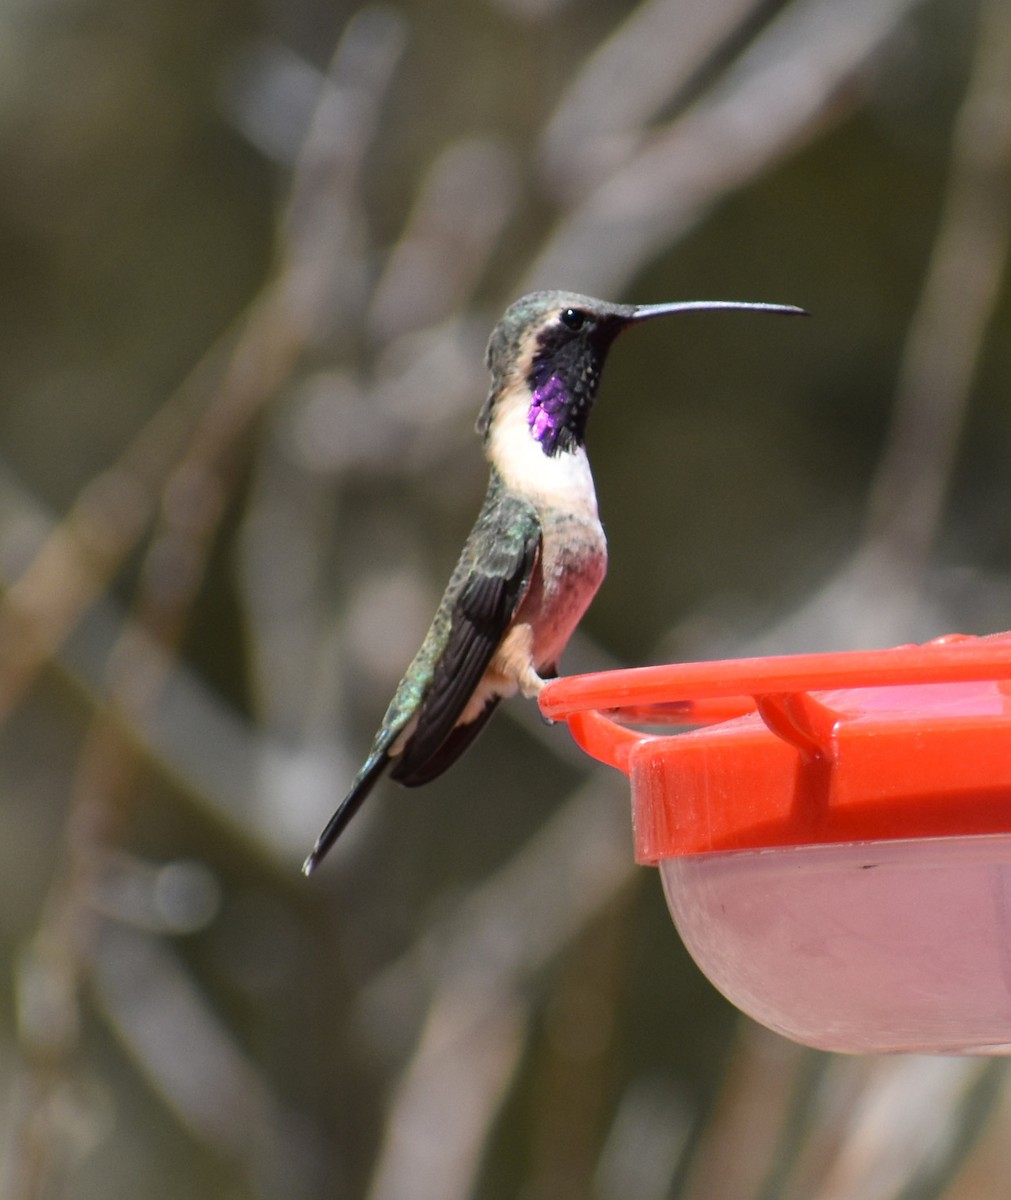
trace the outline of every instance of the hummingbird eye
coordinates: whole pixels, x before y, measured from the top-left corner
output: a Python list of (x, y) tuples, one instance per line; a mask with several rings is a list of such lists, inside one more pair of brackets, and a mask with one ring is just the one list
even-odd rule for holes
[(586, 313), (574, 308), (567, 308), (560, 313), (560, 322), (568, 329), (574, 332), (580, 330), (584, 326), (586, 319)]

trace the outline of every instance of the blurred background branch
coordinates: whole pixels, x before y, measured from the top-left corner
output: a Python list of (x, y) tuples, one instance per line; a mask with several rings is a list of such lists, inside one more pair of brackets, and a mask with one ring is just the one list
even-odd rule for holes
[(566, 286), (638, 301), (699, 295), (802, 302), (817, 314), (800, 332), (715, 318), (629, 341), (612, 364), (590, 440), (612, 552), (611, 575), (566, 660), (571, 670), (678, 657), (868, 645), (1007, 627), (1009, 437), (1005, 275), (1011, 180), (1011, 19), (1005, 0), (646, 1), (630, 10), (553, 0), (397, 7), (99, 4), (0, 14), (10, 61), (0, 93), (0, 243), (10, 259), (0, 362), (0, 772), (4, 785), (0, 928), (13, 987), (0, 1030), (9, 1086), (3, 1197), (159, 1195), (440, 1197), (742, 1198), (1002, 1197), (1007, 1185), (1007, 1072), (987, 1062), (841, 1060), (802, 1050), (733, 1016), (678, 947), (651, 876), (632, 867), (622, 781), (592, 767), (529, 706), (509, 705), (476, 750), (424, 797), (379, 791), (317, 882), (303, 884), (296, 867), (343, 788), (427, 622), (485, 483), (472, 423), (486, 388), (483, 344), (502, 307), (526, 286)]
[(993, 319), (1007, 265), (1011, 214), (1011, 21), (1006, 4), (988, 3), (983, 7), (969, 87), (953, 128), (948, 176), (940, 222), (919, 301), (911, 319), (903, 357), (890, 433), (871, 496), (869, 539), (886, 541), (885, 552), (902, 555), (921, 573), (939, 524), (987, 328)]

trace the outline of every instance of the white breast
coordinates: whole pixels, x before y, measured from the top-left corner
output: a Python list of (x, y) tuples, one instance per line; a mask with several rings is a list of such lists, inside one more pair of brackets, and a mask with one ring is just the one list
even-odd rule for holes
[(539, 574), (518, 616), (531, 624), (535, 640), (534, 661), (538, 667), (554, 664), (603, 579), (606, 568), (606, 544), (599, 518), (593, 479), (585, 450), (561, 451), (550, 458), (531, 435), (526, 417), (530, 399), (524, 388), (499, 398), (490, 438), (489, 455), (509, 489), (524, 495), (536, 506), (541, 518), (543, 543)]
[(550, 458), (531, 434), (527, 419), (530, 395), (522, 387), (503, 395), (497, 403), (489, 440), (489, 456), (509, 489), (528, 497), (535, 506), (560, 509), (596, 522), (598, 518), (597, 502), (590, 466), (585, 450), (581, 447), (573, 451), (560, 451)]

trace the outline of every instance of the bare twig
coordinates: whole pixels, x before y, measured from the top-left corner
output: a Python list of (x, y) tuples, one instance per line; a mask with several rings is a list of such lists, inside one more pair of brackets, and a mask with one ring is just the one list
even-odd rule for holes
[[(362, 156), (375, 127), (376, 110), (402, 45), (403, 27), (386, 9), (365, 9), (350, 26), (333, 62), (350, 76), (336, 87), (329, 79), (295, 174), (287, 219), (286, 261), (278, 282), (224, 336), (135, 438), (117, 464), (95, 478), (83, 491), (62, 522), (8, 590), (0, 606), (0, 722), (7, 717), (40, 669), (134, 549), (163, 502), (163, 540), (151, 555), (151, 581), (156, 590), (197, 584), (184, 546), (198, 543), (194, 520), (207, 523), (206, 541), (224, 503), (210, 464), (245, 430), (288, 372), (308, 336), (325, 325), (325, 297), (334, 276), (332, 264), (353, 255), (338, 238), (359, 223), (350, 215)], [(319, 230), (326, 231), (327, 245), (318, 245)], [(334, 188), (341, 189), (343, 203), (337, 206)], [(335, 219), (338, 212), (349, 213), (344, 222)]]
[(648, 136), (649, 125), (663, 109), (679, 98), (718, 50), (760, 7), (755, 0), (648, 0), (636, 7), (610, 37), (593, 53), (570, 84), (542, 133), (540, 153), (548, 184), (559, 199), (571, 203), (628, 163)]
[(398, 989), (432, 988), (418, 1045), (395, 1090), (387, 1123), (387, 1131), (370, 1191), (370, 1200), (461, 1200), (472, 1195), (482, 1148), (520, 1060), (529, 1026), (530, 982), (582, 928), (626, 887), (636, 872), (628, 850), (625, 808), (605, 776), (582, 788), (512, 861), (473, 891), (449, 927), (435, 932), (423, 960), (398, 963), (385, 985)]
[(703, 96), (671, 124), (646, 139), (644, 147), (567, 215), (525, 276), (526, 286), (558, 286), (559, 281), (598, 295), (619, 294), (629, 279), (660, 249), (686, 233), (719, 200), (763, 172), (846, 112), (842, 88), (867, 67), (917, 0), (798, 0), (787, 7)]
[[(343, 191), (346, 211), (358, 191), (355, 171), (370, 140), (377, 107), (400, 47), (400, 22), (380, 10), (367, 10), (350, 27), (333, 61), (338, 85), (344, 82), (357, 102), (333, 106), (331, 91), (326, 90), (296, 174), (286, 225), (286, 258), (277, 283), (254, 305), (222, 378), (181, 457), (157, 460), (162, 472), (171, 462), (161, 499), (161, 518), (146, 557), (137, 604), (138, 623), (167, 650), (179, 645), (215, 533), (234, 482), (241, 436), (290, 371), (308, 338), (316, 336), (329, 314), (325, 303), (332, 271), (324, 252), (353, 251), (328, 235), (331, 228), (314, 210)], [(41, 1196), (50, 1176), (58, 1171), (59, 1117), (53, 1098), (67, 1079), (76, 1042), (76, 1011), (79, 986), (89, 967), (99, 924), (91, 899), (99, 883), (106, 850), (119, 838), (141, 759), (136, 741), (123, 736), (123, 722), (149, 723), (165, 682), (167, 659), (141, 654), (128, 628), (110, 656), (110, 705), (94, 722), (86, 738), (71, 797), (65, 869), (57, 875), (22, 968), (22, 1048), (28, 1070), (8, 1164), (14, 1197)], [(127, 513), (124, 529), (94, 571), (79, 573), (88, 581), (75, 590), (76, 605), (60, 608), (61, 623), (38, 648), (48, 654), (79, 613), (136, 538), (150, 509), (150, 480), (142, 498), (117, 496), (109, 511)], [(42, 552), (41, 563), (60, 568), (76, 547), (65, 526)], [(17, 678), (21, 687), (42, 655), (23, 663)], [(316, 244), (321, 229), (327, 232), (325, 246)]]
[(377, 287), (367, 323), (373, 339), (381, 345), (410, 330), (429, 328), (447, 320), (464, 306), (518, 200), (517, 164), (503, 147), (485, 139), (469, 139), (452, 144), (435, 160), (422, 187), (407, 226), (392, 251)]
[[(997, 1064), (985, 1060), (907, 1056), (867, 1062), (861, 1096), (849, 1108), (849, 1119), (842, 1119), (840, 1143), (818, 1189), (806, 1193), (820, 1200), (847, 1200), (858, 1196), (867, 1200), (887, 1200), (898, 1195), (912, 1194), (912, 1182), (937, 1171), (954, 1150), (960, 1156), (965, 1150), (959, 1109), (974, 1128), (968, 1130), (974, 1138), (980, 1130), (982, 1113), (969, 1101), (982, 1082), (993, 1097)], [(914, 1194), (930, 1195), (925, 1188)]]
[(870, 501), (868, 537), (872, 545), (880, 542), (885, 555), (898, 555), (914, 573), (921, 571), (938, 526), (983, 341), (1007, 267), (1011, 230), (1011, 15), (1003, 0), (992, 0), (982, 6), (974, 66), (953, 133), (947, 189), (927, 274), (907, 335), (891, 428)]
[(981, 9), (975, 57), (967, 91), (953, 130), (947, 191), (928, 271), (905, 344), (893, 421), (873, 489), (864, 540), (856, 552), (812, 595), (750, 647), (751, 654), (818, 645), (851, 648), (893, 644), (911, 638), (927, 638), (949, 630), (949, 618), (924, 591), (924, 572), (942, 510), (973, 379), (1006, 266), (1011, 228), (1011, 14), (1003, 0), (992, 0)]

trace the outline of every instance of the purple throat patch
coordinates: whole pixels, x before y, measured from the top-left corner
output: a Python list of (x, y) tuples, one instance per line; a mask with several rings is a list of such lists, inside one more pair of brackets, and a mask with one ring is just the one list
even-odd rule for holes
[(534, 389), (527, 419), (533, 437), (539, 442), (543, 442), (547, 438), (555, 439), (563, 421), (568, 402), (567, 390), (562, 379), (552, 374), (545, 382)]

